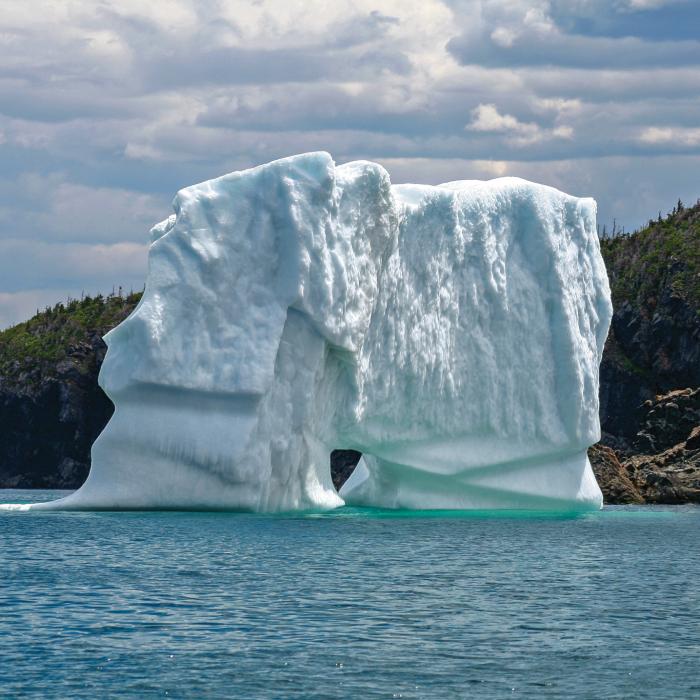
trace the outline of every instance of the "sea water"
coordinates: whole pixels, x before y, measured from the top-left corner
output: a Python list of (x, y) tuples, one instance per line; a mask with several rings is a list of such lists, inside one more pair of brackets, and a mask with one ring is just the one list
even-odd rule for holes
[[(0, 697), (83, 698), (109, 697), (236, 698), (700, 698), (700, 507), (608, 507), (598, 513), (567, 517), (510, 513), (424, 513), (342, 509), (326, 514), (275, 516), (216, 513), (137, 512), (65, 513), (2, 513), (0, 521)], [(25, 502), (58, 497), (57, 492), (3, 491), (0, 502)]]

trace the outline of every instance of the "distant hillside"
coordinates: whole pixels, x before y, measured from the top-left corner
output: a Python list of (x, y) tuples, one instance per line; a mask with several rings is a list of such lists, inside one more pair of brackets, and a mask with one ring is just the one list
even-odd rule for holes
[(47, 308), (30, 319), (0, 332), (0, 387), (16, 386), (23, 387), (29, 381), (56, 376), (59, 372), (60, 364), (68, 359), (78, 364), (81, 358), (88, 359), (93, 347), (103, 345), (102, 336), (128, 316), (141, 298), (141, 293), (132, 293), (126, 296), (116, 295), (90, 297), (86, 296)]
[[(614, 316), (601, 367), (600, 405), (603, 442), (589, 453), (607, 502), (680, 502), (700, 499), (700, 281), (700, 204), (690, 208), (677, 205), (665, 219), (658, 219), (634, 234), (602, 239), (601, 248), (611, 282)], [(49, 308), (0, 335), (0, 487), (75, 488), (88, 476), (90, 447), (114, 410), (96, 380), (106, 349), (102, 336), (129, 314), (140, 300), (140, 294), (78, 299)], [(335, 451), (332, 460), (334, 481), (338, 487), (351, 472), (359, 454), (351, 451)]]
[(138, 302), (141, 294), (131, 294), (125, 297), (118, 295), (89, 297), (48, 308), (27, 321), (0, 332), (0, 487), (35, 488), (74, 488), (83, 482), (89, 470), (90, 446), (113, 413), (113, 406), (97, 384), (97, 376), (107, 348), (102, 337), (129, 314)]
[(611, 283), (613, 302), (616, 307), (628, 302), (636, 309), (653, 309), (656, 301), (667, 291), (700, 311), (700, 201), (691, 207), (686, 207), (679, 201), (672, 211), (664, 219), (650, 220), (647, 226), (631, 234), (602, 238), (601, 245)]
[(601, 415), (603, 430), (612, 435), (633, 438), (639, 428), (642, 404), (647, 400), (674, 389), (700, 386), (700, 203), (688, 209), (679, 203), (665, 219), (650, 221), (648, 226), (633, 234), (602, 240), (601, 247), (611, 285), (614, 315), (601, 370)]

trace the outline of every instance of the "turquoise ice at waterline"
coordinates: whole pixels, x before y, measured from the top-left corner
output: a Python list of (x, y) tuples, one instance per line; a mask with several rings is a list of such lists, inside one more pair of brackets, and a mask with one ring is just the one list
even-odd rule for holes
[[(575, 516), (415, 512), (341, 509), (325, 514), (295, 515), (153, 512), (8, 512), (0, 514), (0, 660), (2, 697), (45, 698), (137, 697), (142, 698), (409, 698), (700, 698), (700, 507), (607, 507), (601, 511)], [(48, 500), (64, 494), (3, 491), (0, 502)]]

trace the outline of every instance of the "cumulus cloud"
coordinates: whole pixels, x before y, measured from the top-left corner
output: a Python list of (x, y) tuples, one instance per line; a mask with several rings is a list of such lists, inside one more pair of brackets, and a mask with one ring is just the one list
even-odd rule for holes
[(539, 130), (538, 124), (521, 122), (516, 118), (509, 114), (501, 115), (494, 104), (480, 104), (472, 112), (473, 119), (468, 128), (478, 131), (505, 132), (512, 132), (528, 134), (537, 133)]
[(522, 122), (512, 115), (499, 113), (497, 107), (493, 104), (480, 104), (472, 112), (472, 121), (464, 128), (475, 131), (507, 134), (508, 142), (516, 146), (522, 146), (532, 144), (547, 138), (570, 138), (574, 135), (572, 127), (563, 125), (548, 129), (544, 129), (534, 122)]
[(655, 9), (672, 4), (676, 3), (680, 0), (625, 0), (622, 6), (634, 10), (640, 10)]
[(642, 130), (639, 136), (639, 140), (644, 143), (650, 144), (675, 145), (681, 147), (692, 147), (700, 145), (700, 128), (659, 127), (649, 127)]
[(468, 6), (472, 21), (447, 45), (449, 50), (460, 63), (494, 66), (548, 66), (595, 69), (635, 69), (700, 65), (700, 42), (696, 32), (684, 32), (683, 25), (697, 26), (700, 10), (696, 3), (686, 0), (674, 10), (675, 31), (669, 34), (660, 12), (640, 12), (640, 10), (661, 9), (670, 3), (631, 4), (633, 0), (610, 2), (605, 0), (518, 0), (483, 0), (475, 6)]
[(171, 197), (181, 186), (303, 150), (329, 149), (339, 162), (366, 157), (384, 163), (395, 179), (429, 182), (517, 174), (598, 198), (601, 215), (633, 227), (678, 198), (695, 199), (693, 170), (700, 155), (700, 43), (697, 36), (700, 6), (689, 0), (421, 0), (338, 0), (334, 3), (230, 0), (151, 0), (73, 0), (67, 3), (22, 3), (0, 0), (0, 295), (0, 326), (47, 296), (110, 289), (116, 284), (140, 286), (145, 270), (145, 235), (151, 225), (168, 214)]

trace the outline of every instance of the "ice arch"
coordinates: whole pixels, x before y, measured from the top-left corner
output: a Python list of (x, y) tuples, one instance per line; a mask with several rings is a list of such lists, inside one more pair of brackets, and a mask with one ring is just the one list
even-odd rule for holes
[[(594, 202), (513, 178), (431, 186), (391, 185), (385, 169), (371, 162), (356, 162), (336, 167), (328, 153), (310, 153), (232, 174), (181, 190), (174, 200), (174, 214), (153, 229), (145, 294), (134, 313), (107, 336), (109, 348), (99, 381), (116, 406), (115, 414), (93, 447), (93, 467), (84, 486), (68, 498), (42, 508), (194, 508), (269, 511), (335, 507), (343, 503), (412, 508), (598, 508), (602, 498), (586, 457), (586, 447), (598, 440), (598, 368), (611, 313), (608, 283), (596, 235)], [(338, 496), (329, 478), (328, 455), (336, 447), (362, 451), (361, 463)]]

